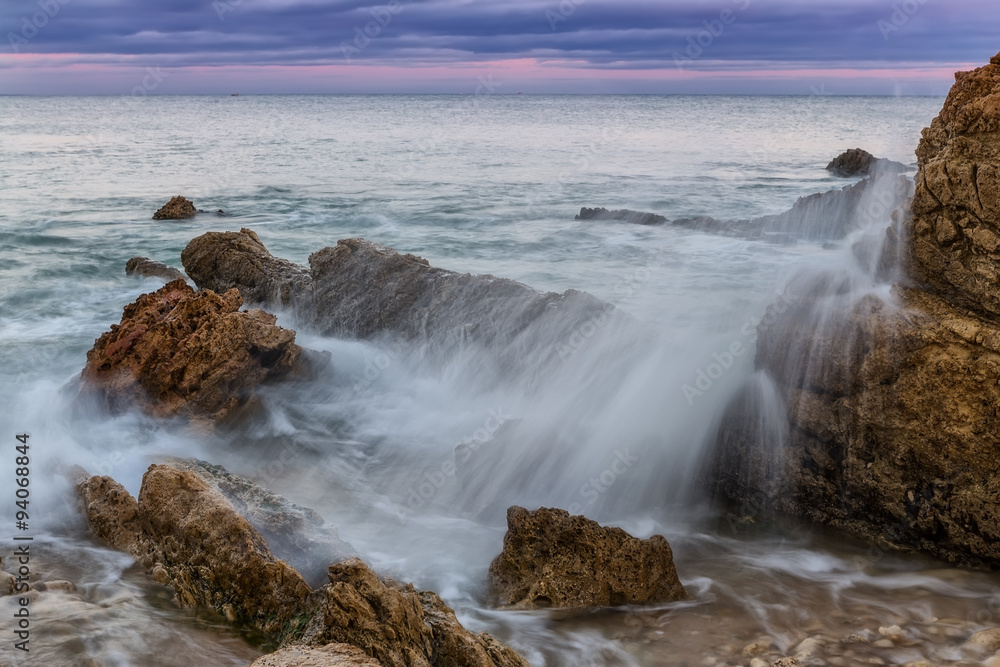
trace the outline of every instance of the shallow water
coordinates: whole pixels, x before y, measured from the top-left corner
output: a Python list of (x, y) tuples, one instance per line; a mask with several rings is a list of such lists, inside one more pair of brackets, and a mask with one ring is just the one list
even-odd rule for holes
[[(744, 647), (769, 637), (769, 658), (792, 653), (809, 636), (825, 641), (815, 657), (829, 664), (901, 664), (922, 658), (936, 664), (981, 664), (984, 657), (960, 646), (976, 630), (997, 625), (999, 577), (887, 554), (839, 535), (796, 524), (777, 526), (712, 520), (695, 478), (703, 445), (728, 398), (753, 371), (751, 353), (738, 354), (702, 395), (683, 391), (735, 344), (751, 351), (765, 306), (783, 296), (789, 276), (823, 269), (848, 275), (857, 292), (880, 289), (855, 262), (847, 240), (778, 245), (673, 228), (572, 220), (582, 205), (649, 210), (672, 218), (700, 214), (736, 219), (786, 211), (797, 197), (847, 184), (822, 169), (835, 154), (854, 146), (909, 164), (921, 129), (936, 113), (942, 100), (925, 98), (607, 97), (247, 97), (231, 98), (0, 98), (0, 170), (7, 204), (0, 211), (0, 437), (7, 438), (0, 474), (13, 478), (15, 433), (31, 432), (31, 530), (36, 539), (39, 580), (69, 580), (77, 590), (38, 592), (30, 662), (15, 652), (0, 622), (0, 662), (17, 664), (181, 665), (202, 654), (214, 664), (246, 665), (261, 649), (214, 618), (181, 611), (127, 559), (90, 541), (60, 471), (69, 463), (115, 477), (135, 494), (147, 464), (169, 455), (206, 458), (321, 512), (376, 568), (440, 593), (470, 628), (490, 631), (520, 650), (535, 665), (749, 665)], [(185, 243), (206, 230), (253, 228), (273, 253), (303, 264), (310, 253), (341, 238), (363, 236), (451, 270), (498, 274), (546, 290), (583, 289), (620, 307), (639, 321), (632, 331), (602, 330), (573, 342), (570, 361), (558, 367), (533, 367), (504, 380), (490, 376), (474, 353), (440, 363), (395, 344), (326, 339), (299, 326), (299, 343), (332, 353), (334, 373), (309, 384), (281, 384), (263, 391), (266, 412), (244, 427), (210, 436), (135, 415), (90, 415), (73, 400), (73, 383), (95, 338), (120, 318), (123, 306), (160, 283), (124, 277), (124, 261), (139, 254), (177, 266)], [(666, 534), (693, 602), (651, 609), (515, 612), (493, 610), (485, 586), (486, 568), (500, 549), (507, 505), (566, 507), (641, 535)], [(225, 209), (232, 217), (154, 223), (151, 213), (173, 194), (184, 194), (205, 210)], [(0, 550), (6, 560), (14, 548), (14, 489), (3, 486)], [(461, 475), (442, 474), (462, 442), (476, 444)], [(507, 416), (495, 437), (476, 442), (491, 412)], [(606, 474), (621, 453), (637, 460), (624, 474)], [(897, 623), (904, 634), (887, 640), (878, 630)], [(296, 327), (292, 316), (279, 312), (279, 324)], [(841, 643), (855, 633), (870, 643)]]

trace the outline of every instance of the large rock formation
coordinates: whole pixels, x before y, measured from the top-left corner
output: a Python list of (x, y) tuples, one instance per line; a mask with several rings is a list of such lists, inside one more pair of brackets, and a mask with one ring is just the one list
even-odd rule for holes
[(566, 510), (543, 508), (531, 512), (515, 505), (507, 510), (508, 529), (502, 552), (490, 565), (489, 576), (494, 592), (504, 604), (526, 607), (584, 607), (663, 602), (687, 599), (688, 595), (679, 580), (673, 562), (672, 551), (666, 539), (657, 534), (645, 540), (633, 537), (620, 528), (604, 527), (582, 516), (571, 516)]
[(302, 351), (294, 342), (296, 332), (275, 326), (275, 317), (261, 310), (239, 311), (242, 301), (238, 291), (232, 290), (220, 295), (210, 291), (196, 292), (181, 279), (175, 279), (156, 292), (145, 294), (124, 309), (122, 320), (99, 338), (88, 354), (82, 380), (84, 389), (95, 393), (114, 411), (135, 405), (158, 417), (180, 416), (213, 420), (223, 418), (245, 402), (260, 383), (290, 373)]
[[(474, 634), (462, 627), (451, 611), (436, 594), (378, 577), (356, 557), (329, 567), (327, 585), (314, 591), (295, 569), (273, 555), (265, 539), (223, 494), (195, 472), (166, 465), (152, 465), (144, 476), (138, 501), (110, 477), (85, 477), (76, 485), (92, 532), (112, 546), (131, 554), (150, 570), (154, 580), (171, 586), (180, 605), (211, 607), (233, 622), (252, 625), (286, 648), (261, 664), (310, 664), (381, 665), (387, 667), (452, 666), (491, 667), (527, 667), (527, 663), (511, 649), (484, 633)], [(358, 652), (335, 644), (351, 644), (375, 660), (364, 660)], [(215, 474), (220, 484), (228, 483), (225, 477)]]
[[(889, 546), (921, 550), (956, 563), (1000, 566), (1000, 292), (996, 287), (1000, 258), (996, 233), (1000, 222), (1000, 133), (1000, 55), (987, 67), (959, 75), (941, 113), (924, 135), (917, 152), (920, 168), (911, 215), (901, 215), (889, 236), (902, 258), (905, 282), (894, 286), (889, 303), (870, 293), (860, 297), (845, 283), (829, 278), (790, 285), (800, 299), (771, 308), (760, 327), (756, 363), (768, 376), (750, 385), (735, 399), (723, 421), (712, 459), (710, 479), (718, 493), (740, 504), (740, 514), (753, 515), (774, 509), (826, 523)], [(776, 388), (776, 396), (762, 388), (761, 382)]]
[(174, 196), (163, 206), (154, 213), (153, 219), (158, 220), (164, 220), (185, 219), (194, 217), (198, 212), (193, 203), (181, 196)]
[(425, 259), (401, 253), (363, 239), (342, 240), (309, 256), (309, 270), (272, 256), (253, 232), (244, 229), (240, 232), (208, 233), (192, 240), (181, 255), (186, 271), (200, 288), (214, 290), (237, 288), (246, 300), (291, 307), (301, 323), (327, 335), (365, 339), (387, 336), (428, 344), (431, 351), (445, 355), (469, 345), (491, 352), (479, 361), (492, 360), (498, 369), (509, 370), (542, 364), (559, 354), (559, 348), (552, 341), (566, 341), (583, 323), (600, 318), (602, 329), (632, 321), (612, 306), (583, 292), (543, 293), (517, 282), (488, 275), (461, 274), (430, 266)]
[(959, 73), (941, 112), (924, 132), (917, 153), (920, 172), (912, 207), (913, 218), (908, 246), (912, 261), (910, 274), (920, 285), (954, 303), (991, 319), (1000, 318), (1000, 136), (1000, 58), (994, 57), (989, 65), (971, 72)]

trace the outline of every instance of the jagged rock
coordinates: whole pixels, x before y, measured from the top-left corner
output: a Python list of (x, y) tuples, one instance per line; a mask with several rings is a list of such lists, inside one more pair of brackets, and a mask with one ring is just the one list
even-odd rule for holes
[[(314, 592), (298, 572), (273, 554), (264, 538), (224, 495), (195, 472), (166, 465), (152, 465), (145, 473), (137, 502), (115, 481), (106, 477), (83, 478), (76, 486), (94, 534), (136, 557), (158, 582), (172, 586), (180, 605), (212, 607), (232, 622), (251, 625), (287, 648), (260, 664), (323, 664), (454, 667), (527, 667), (527, 663), (513, 651), (487, 634), (473, 634), (460, 625), (451, 609), (435, 594), (379, 577), (356, 557), (328, 567), (328, 583)], [(235, 496), (254, 497), (239, 481), (211, 470), (219, 485), (231, 485)], [(330, 644), (351, 644), (376, 660), (365, 661), (358, 652)], [(330, 662), (293, 662), (329, 658)]]
[(1000, 317), (1000, 140), (996, 137), (1000, 127), (1000, 63), (995, 57), (988, 66), (958, 74), (941, 112), (925, 130), (917, 151), (919, 174), (912, 206), (912, 216), (905, 228), (906, 246), (910, 260), (910, 274), (921, 286), (942, 296), (949, 301), (991, 318)]
[(878, 158), (860, 148), (855, 148), (846, 151), (835, 158), (827, 165), (826, 169), (841, 177), (850, 177), (869, 174), (878, 171), (899, 173), (908, 171), (906, 165), (883, 158)]
[(354, 558), (329, 567), (329, 584), (314, 597), (319, 601), (318, 612), (305, 629), (300, 641), (309, 645), (325, 645), (331, 643), (346, 643), (359, 647), (387, 667), (407, 667), (415, 665), (430, 665), (474, 667), (527, 667), (527, 663), (512, 650), (485, 633), (473, 634), (460, 625), (451, 609), (433, 592), (415, 590), (413, 586), (379, 578), (361, 560)]
[(486, 351), (482, 359), (509, 373), (515, 368), (536, 367), (558, 356), (560, 349), (552, 341), (567, 341), (584, 322), (600, 319), (602, 329), (633, 322), (616, 308), (583, 292), (541, 293), (521, 283), (488, 275), (461, 274), (429, 266), (427, 260), (398, 252), (363, 239), (347, 239), (309, 256), (310, 270), (271, 256), (252, 231), (209, 233), (192, 240), (181, 256), (188, 275), (203, 289), (227, 289), (235, 286), (247, 300), (292, 307), (300, 322), (326, 335), (366, 339), (388, 336), (428, 344), (430, 353), (445, 355), (472, 344)]
[(135, 405), (156, 416), (182, 416), (205, 419), (221, 419), (246, 402), (258, 384), (291, 372), (302, 351), (294, 342), (295, 332), (275, 326), (275, 317), (260, 310), (239, 311), (242, 301), (238, 291), (232, 290), (220, 296), (212, 291), (196, 292), (181, 279), (176, 279), (155, 292), (143, 295), (125, 308), (121, 322), (99, 338), (87, 356), (87, 364), (82, 373), (83, 389), (98, 394), (111, 410), (120, 410)]
[(155, 212), (153, 216), (153, 220), (165, 220), (184, 219), (194, 217), (198, 212), (193, 203), (181, 196), (174, 196), (166, 204)]
[(129, 552), (151, 571), (155, 580), (172, 586), (180, 605), (212, 607), (232, 621), (248, 623), (273, 636), (283, 636), (306, 611), (305, 602), (312, 590), (296, 571), (273, 555), (262, 537), (225, 497), (192, 472), (161, 465), (152, 465), (145, 474), (137, 502), (119, 483), (107, 477), (94, 477), (78, 485), (76, 490), (85, 503), (89, 525), (96, 535), (114, 547)]
[(330, 644), (325, 646), (316, 648), (305, 646), (289, 646), (255, 660), (249, 667), (383, 667), (382, 663), (375, 660), (358, 648), (347, 644)]
[(318, 586), (325, 582), (328, 566), (356, 555), (356, 550), (349, 544), (340, 539), (337, 529), (311, 508), (303, 507), (269, 491), (248, 479), (231, 474), (224, 467), (193, 459), (168, 458), (166, 462), (179, 469), (192, 471), (225, 496), (234, 506), (264, 537), (278, 558), (288, 563), (304, 576), (311, 585)]
[[(918, 148), (920, 171), (911, 215), (900, 215), (891, 231), (905, 259), (903, 282), (892, 287), (891, 303), (871, 294), (858, 298), (837, 278), (794, 283), (788, 289), (799, 298), (770, 307), (758, 329), (756, 365), (767, 374), (756, 378), (735, 398), (723, 419), (711, 459), (710, 483), (718, 494), (743, 505), (742, 514), (754, 515), (775, 510), (835, 526), (887, 547), (924, 551), (954, 563), (1000, 567), (1000, 335), (1000, 297), (990, 276), (1000, 271), (1000, 257), (974, 240), (987, 238), (977, 232), (1000, 224), (1000, 208), (991, 209), (980, 177), (978, 198), (972, 176), (1000, 166), (1000, 55), (987, 68), (957, 75), (951, 94)], [(965, 232), (947, 225), (964, 215)]]
[(615, 220), (644, 225), (657, 225), (669, 222), (667, 218), (663, 216), (647, 212), (642, 212), (625, 209), (610, 211), (604, 207), (590, 208), (583, 207), (578, 215), (574, 216), (576, 220)]
[(633, 537), (620, 528), (603, 526), (582, 516), (571, 516), (566, 510), (543, 508), (531, 512), (515, 505), (507, 510), (508, 529), (502, 553), (492, 562), (489, 571), (490, 585), (503, 603), (520, 607), (583, 607), (651, 603), (687, 599), (688, 595), (677, 577), (671, 549), (666, 539), (657, 534), (645, 540)]
[(160, 262), (144, 257), (137, 256), (128, 260), (125, 267), (126, 274), (130, 276), (145, 277), (159, 277), (164, 279), (169, 282), (178, 278), (184, 278), (183, 273), (177, 269)]

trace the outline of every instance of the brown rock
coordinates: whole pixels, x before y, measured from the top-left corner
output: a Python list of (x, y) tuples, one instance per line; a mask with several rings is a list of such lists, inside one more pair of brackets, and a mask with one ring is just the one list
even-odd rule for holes
[(911, 275), (921, 286), (942, 296), (948, 301), (992, 318), (1000, 317), (1000, 140), (996, 137), (1000, 127), (1000, 64), (992, 62), (971, 72), (959, 72), (939, 116), (924, 131), (917, 153), (920, 170), (910, 218), (904, 232), (911, 241), (908, 245)]
[(171, 200), (153, 214), (153, 219), (158, 220), (184, 219), (194, 217), (198, 211), (191, 202), (182, 196), (174, 196)]
[(401, 253), (363, 239), (342, 240), (309, 256), (310, 270), (271, 256), (251, 231), (209, 233), (192, 240), (181, 255), (186, 271), (200, 288), (217, 290), (235, 287), (249, 301), (273, 303), (294, 309), (299, 321), (326, 335), (366, 339), (388, 336), (427, 343), (428, 353), (444, 355), (474, 344), (487, 352), (481, 358), (507, 373), (527, 365), (534, 367), (559, 356), (560, 348), (553, 341), (567, 341), (582, 324), (595, 322), (603, 330), (633, 321), (614, 307), (587, 294), (572, 289), (560, 294), (539, 292), (523, 284), (487, 275), (461, 274), (430, 266), (425, 259)]
[(383, 667), (382, 663), (375, 660), (358, 648), (347, 644), (329, 644), (322, 647), (315, 648), (306, 646), (289, 646), (255, 660), (249, 667)]
[(582, 516), (571, 516), (565, 510), (542, 508), (532, 512), (517, 506), (507, 509), (508, 528), (502, 553), (490, 565), (489, 576), (493, 589), (503, 603), (523, 607), (549, 606), (562, 607), (583, 607), (662, 602), (687, 599), (687, 594), (677, 576), (670, 547), (665, 538), (655, 535), (645, 540), (636, 538), (617, 527), (604, 527)]
[(180, 256), (185, 269), (199, 287), (221, 293), (236, 288), (247, 302), (308, 309), (310, 304), (311, 279), (307, 270), (287, 260), (274, 257), (264, 246), (255, 232), (245, 228), (238, 232), (211, 232), (191, 240)]
[(921, 550), (957, 564), (1000, 566), (1000, 337), (1000, 294), (989, 277), (1000, 269), (988, 232), (1000, 223), (1000, 209), (990, 209), (983, 181), (972, 177), (1000, 164), (1000, 65), (960, 74), (941, 114), (926, 131), (918, 151), (920, 171), (911, 215), (898, 216), (889, 238), (907, 259), (908, 285), (894, 285), (890, 304), (871, 294), (855, 301), (847, 286), (830, 279), (792, 285), (800, 300), (770, 308), (758, 330), (757, 367), (767, 371), (774, 385), (750, 384), (732, 403), (720, 429), (709, 477), (719, 495), (742, 504), (741, 514), (781, 511), (841, 528), (886, 547)]
[[(138, 502), (110, 478), (92, 477), (77, 485), (93, 532), (117, 548), (131, 552), (150, 570), (155, 581), (173, 586), (178, 602), (185, 606), (210, 606), (233, 622), (252, 625), (276, 641), (287, 644), (286, 649), (257, 661), (261, 665), (345, 665), (399, 667), (433, 666), (446, 667), (528, 667), (515, 652), (484, 633), (475, 635), (460, 625), (451, 609), (435, 594), (378, 577), (356, 557), (328, 568), (328, 584), (313, 592), (300, 574), (272, 554), (264, 538), (224, 495), (194, 472), (164, 465), (152, 465), (144, 476)], [(359, 651), (338, 644), (349, 644)]]
[(142, 524), (142, 545), (146, 552), (139, 559), (146, 568), (162, 567), (181, 604), (185, 606), (205, 606), (214, 608), (230, 620), (249, 623), (274, 636), (283, 635), (305, 621), (305, 601), (311, 590), (299, 574), (285, 563), (274, 557), (264, 539), (227, 499), (192, 472), (161, 465), (152, 465), (144, 476), (138, 500), (138, 509)]
[(123, 486), (108, 476), (95, 476), (86, 479), (76, 485), (76, 491), (83, 504), (88, 523), (93, 533), (113, 548), (140, 557), (144, 548), (141, 543), (142, 527), (139, 517), (139, 507), (136, 501)]
[(867, 175), (878, 171), (899, 173), (907, 171), (906, 165), (882, 158), (876, 158), (871, 154), (859, 148), (846, 150), (827, 165), (826, 169), (841, 177), (851, 177), (861, 175)]
[(484, 633), (476, 635), (463, 628), (449, 607), (434, 593), (416, 590), (413, 586), (379, 578), (360, 559), (354, 558), (329, 567), (329, 583), (314, 598), (319, 601), (318, 612), (306, 628), (300, 641), (309, 645), (325, 645), (331, 643), (345, 643), (357, 646), (387, 667), (406, 667), (420, 665), (483, 667), (527, 667), (527, 663), (513, 651)]
[(294, 368), (302, 350), (294, 343), (295, 332), (275, 326), (275, 317), (259, 310), (240, 312), (241, 298), (234, 289), (221, 296), (211, 291), (197, 293), (181, 279), (176, 279), (155, 292), (144, 295), (125, 308), (121, 322), (99, 338), (87, 356), (87, 364), (82, 374), (83, 387), (98, 394), (111, 410), (120, 410), (135, 405), (156, 416), (182, 416), (206, 419), (220, 419), (244, 403), (260, 383), (286, 374)]
[(137, 256), (132, 258), (127, 261), (125, 269), (127, 275), (139, 277), (159, 277), (164, 279), (169, 282), (178, 278), (184, 278), (183, 273), (177, 269), (160, 262)]

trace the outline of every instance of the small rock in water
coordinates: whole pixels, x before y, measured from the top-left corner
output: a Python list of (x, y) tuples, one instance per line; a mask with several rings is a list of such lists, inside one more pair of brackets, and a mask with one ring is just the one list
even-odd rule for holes
[(164, 279), (168, 282), (184, 276), (182, 272), (175, 268), (160, 262), (152, 260), (145, 257), (137, 256), (128, 260), (125, 267), (126, 275), (138, 277), (159, 277)]
[(155, 212), (153, 216), (153, 220), (169, 220), (184, 219), (194, 217), (198, 211), (192, 203), (182, 196), (175, 196), (169, 200), (166, 204)]
[(889, 626), (883, 626), (879, 628), (879, 634), (894, 641), (897, 641), (903, 638), (903, 631), (901, 627), (897, 625), (893, 625)]
[(803, 664), (796, 658), (794, 657), (784, 657), (777, 660), (772, 663), (772, 667), (799, 667)]
[(814, 638), (807, 638), (800, 643), (794, 650), (795, 657), (801, 660), (808, 660), (818, 655), (825, 644), (821, 640)]
[(744, 647), (742, 651), (743, 657), (755, 657), (763, 654), (773, 648), (774, 644), (772, 640), (768, 638), (764, 638), (756, 641)]
[(870, 643), (870, 639), (864, 635), (856, 633), (851, 634), (846, 636), (840, 641), (843, 643), (861, 643), (865, 644)]
[(42, 591), (47, 591), (76, 592), (76, 585), (69, 581), (55, 580), (56, 581), (39, 582), (34, 585), (35, 590)]
[(760, 658), (753, 658), (750, 663), (750, 667), (770, 667), (770, 664), (766, 661)]
[(871, 645), (875, 647), (882, 648), (891, 648), (894, 646), (894, 642), (888, 638), (883, 638), (872, 643)]

